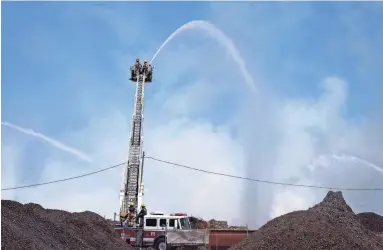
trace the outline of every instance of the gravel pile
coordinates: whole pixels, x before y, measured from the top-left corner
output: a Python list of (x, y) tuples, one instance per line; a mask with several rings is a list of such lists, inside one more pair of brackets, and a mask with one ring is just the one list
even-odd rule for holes
[(58, 210), (45, 209), (39, 205), (31, 203), (24, 205), (15, 201), (5, 200), (1, 200), (1, 245), (8, 249), (50, 249), (112, 249), (130, 249), (130, 246), (119, 238), (109, 225), (104, 218), (99, 215), (89, 211), (78, 213), (74, 213)]
[(383, 216), (381, 216), (375, 213), (369, 212), (364, 212), (366, 213), (361, 213), (357, 214), (358, 217), (360, 221), (365, 227), (374, 232), (383, 234)]
[(195, 229), (209, 229), (228, 230), (245, 230), (248, 228), (245, 226), (229, 226), (227, 222), (228, 221), (219, 221), (212, 219), (208, 221), (204, 221), (203, 219), (191, 216), (190, 215), (189, 219), (192, 228)]
[(358, 218), (344, 200), (341, 192), (334, 192), (330, 191), (322, 202), (307, 210), (292, 212), (276, 218), (270, 221), (254, 233), (247, 238), (236, 245), (233, 246), (229, 249), (241, 249), (245, 250), (249, 249), (266, 250), (278, 249), (289, 250), (313, 250), (317, 249), (330, 250), (357, 250), (383, 250), (383, 240), (360, 223)]

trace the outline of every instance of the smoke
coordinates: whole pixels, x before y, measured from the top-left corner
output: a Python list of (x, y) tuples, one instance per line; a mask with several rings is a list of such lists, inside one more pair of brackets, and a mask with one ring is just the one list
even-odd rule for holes
[(43, 134), (36, 132), (33, 130), (28, 128), (24, 128), (9, 122), (3, 121), (5, 122), (1, 122), (2, 125), (16, 130), (25, 134), (39, 138), (47, 142), (51, 145), (61, 150), (69, 153), (76, 156), (77, 157), (88, 162), (92, 162), (92, 161), (91, 157), (81, 151), (69, 146), (62, 143), (58, 141)]

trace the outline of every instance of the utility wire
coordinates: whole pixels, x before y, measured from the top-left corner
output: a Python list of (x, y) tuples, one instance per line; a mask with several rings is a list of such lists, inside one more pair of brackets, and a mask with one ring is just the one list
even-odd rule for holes
[(45, 185), (61, 182), (67, 181), (71, 180), (85, 177), (91, 175), (95, 174), (112, 169), (120, 166), (125, 164), (127, 162), (123, 162), (123, 163), (106, 168), (96, 171), (81, 175), (57, 180), (46, 182), (34, 184), (21, 186), (14, 187), (1, 189), (2, 191), (19, 189)]
[(331, 190), (352, 191), (383, 191), (383, 188), (340, 188), (323, 186), (311, 185), (298, 184), (288, 183), (278, 182), (272, 181), (262, 180), (251, 178), (232, 175), (216, 172), (199, 169), (180, 164), (162, 160), (152, 157), (144, 157), (156, 161), (176, 166), (189, 169), (192, 170), (210, 174), (228, 177), (238, 179), (246, 180), (254, 182), (264, 183), (276, 185), (291, 186), (308, 188), (327, 189)]
[[(245, 180), (249, 181), (269, 184), (287, 186), (291, 186), (307, 188), (326, 189), (330, 190), (351, 191), (383, 191), (383, 188), (342, 188), (322, 186), (312, 185), (297, 184), (280, 182), (270, 181), (244, 177), (232, 175), (216, 172), (195, 168), (188, 166), (168, 161), (163, 160), (153, 157), (145, 156), (145, 158), (175, 166), (209, 174), (217, 175), (232, 178)], [(122, 165), (127, 164), (124, 162), (107, 168), (81, 175), (53, 181), (34, 184), (1, 189), (2, 191), (19, 189), (32, 187), (46, 185), (80, 178), (95, 174), (118, 167)]]

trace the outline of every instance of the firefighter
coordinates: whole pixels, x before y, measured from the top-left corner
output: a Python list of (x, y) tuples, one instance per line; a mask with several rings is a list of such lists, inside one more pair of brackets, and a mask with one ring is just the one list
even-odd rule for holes
[(139, 59), (137, 58), (132, 70), (131, 71), (131, 78), (134, 80), (141, 70), (142, 66)]
[(146, 217), (147, 213), (146, 207), (143, 203), (141, 206), (141, 209), (137, 217), (136, 222), (141, 227), (143, 226), (144, 218), (145, 215)]
[(142, 69), (142, 73), (145, 74), (147, 73), (148, 65), (147, 59), (146, 61), (145, 59)]
[(134, 203), (132, 202), (130, 202), (129, 207), (129, 213), (135, 213), (136, 211), (135, 206), (134, 208)]
[(135, 68), (136, 70), (140, 70), (142, 66), (139, 59), (138, 58), (136, 59)]
[(153, 69), (150, 63), (149, 62), (147, 69), (147, 71), (148, 81), (152, 81), (152, 73)]
[(125, 226), (126, 225), (127, 217), (127, 213), (123, 212), (120, 212), (120, 218), (121, 226)]
[(128, 210), (129, 212), (127, 218), (127, 220), (128, 226), (133, 227), (135, 219), (136, 219), (136, 210), (134, 206), (134, 203), (132, 202), (130, 202)]

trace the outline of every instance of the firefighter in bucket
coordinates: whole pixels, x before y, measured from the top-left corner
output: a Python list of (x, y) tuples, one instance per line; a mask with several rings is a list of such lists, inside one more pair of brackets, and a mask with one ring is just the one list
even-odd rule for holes
[(135, 64), (130, 69), (131, 73), (131, 77), (130, 80), (134, 81), (138, 80), (137, 79), (138, 74), (140, 74), (142, 70), (142, 66), (139, 59), (137, 57)]
[(130, 80), (133, 82), (135, 82), (137, 81), (139, 76), (141, 75), (145, 76), (145, 82), (148, 83), (152, 82), (153, 68), (153, 67), (148, 60), (144, 60), (143, 65), (137, 57), (135, 64), (130, 67), (131, 75), (129, 79)]

